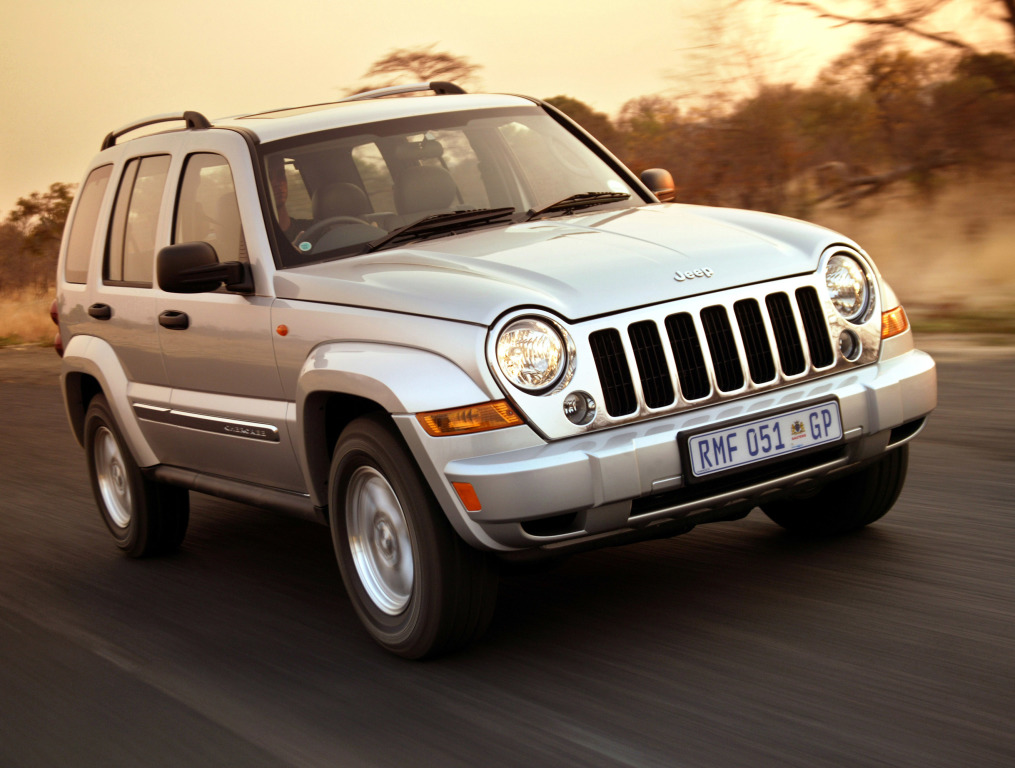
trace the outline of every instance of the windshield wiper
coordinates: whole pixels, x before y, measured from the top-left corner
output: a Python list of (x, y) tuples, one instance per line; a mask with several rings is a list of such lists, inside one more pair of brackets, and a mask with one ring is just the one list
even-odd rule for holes
[(561, 200), (537, 210), (530, 210), (525, 220), (529, 221), (544, 214), (554, 212), (570, 212), (580, 209), (617, 201), (630, 199), (630, 194), (621, 192), (585, 192), (571, 195)]
[(445, 234), (493, 222), (516, 213), (513, 207), (502, 207), (500, 208), (476, 209), (432, 214), (407, 225), (393, 230), (386, 235), (369, 243), (365, 252), (372, 252), (394, 243), (423, 238), (441, 234)]

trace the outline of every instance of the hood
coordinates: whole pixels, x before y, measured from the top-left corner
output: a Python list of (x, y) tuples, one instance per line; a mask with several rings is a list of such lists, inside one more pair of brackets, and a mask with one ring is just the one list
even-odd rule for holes
[(827, 229), (783, 217), (741, 210), (667, 204), (649, 206), (479, 229), (405, 247), (282, 271), (275, 275), (275, 293), (280, 298), (359, 306), (489, 325), (507, 310), (538, 306), (572, 321), (815, 270), (822, 250), (830, 244), (849, 242)]

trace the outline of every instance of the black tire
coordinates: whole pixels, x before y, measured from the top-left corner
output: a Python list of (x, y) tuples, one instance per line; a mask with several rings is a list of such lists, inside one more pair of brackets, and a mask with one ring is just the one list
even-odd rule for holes
[(131, 557), (144, 557), (170, 553), (178, 549), (185, 535), (189, 520), (189, 495), (188, 490), (148, 480), (141, 472), (119, 430), (105, 397), (100, 394), (91, 399), (85, 418), (84, 442), (92, 490), (103, 519), (113, 536), (118, 547)]
[(355, 420), (342, 432), (334, 453), (329, 478), (329, 503), (333, 541), (344, 584), (359, 618), (375, 641), (390, 652), (406, 658), (423, 658), (459, 648), (481, 637), (493, 617), (498, 583), (497, 562), (491, 555), (468, 546), (453, 529), (430, 491), (402, 440), (387, 417), (370, 415)]
[(827, 536), (840, 534), (859, 529), (872, 523), (884, 516), (895, 503), (904, 485), (908, 466), (908, 445), (893, 450), (864, 469), (830, 482), (815, 494), (801, 498), (792, 498), (764, 504), (762, 508), (768, 517), (791, 532), (812, 536)]

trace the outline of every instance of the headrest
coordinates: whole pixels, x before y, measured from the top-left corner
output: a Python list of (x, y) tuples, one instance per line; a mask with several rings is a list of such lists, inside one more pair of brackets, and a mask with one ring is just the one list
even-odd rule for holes
[(438, 166), (411, 166), (403, 171), (394, 189), (394, 199), (396, 208), (399, 214), (405, 215), (423, 211), (446, 209), (452, 205), (457, 191), (456, 184), (448, 171)]
[(314, 219), (318, 221), (338, 216), (351, 216), (358, 217), (371, 212), (371, 206), (365, 194), (361, 188), (353, 184), (340, 182), (326, 185), (317, 191), (312, 197), (312, 212)]
[(407, 143), (398, 145), (396, 152), (397, 158), (402, 161), (414, 161), (440, 158), (443, 154), (443, 147), (441, 143), (433, 139), (425, 139), (421, 142)]

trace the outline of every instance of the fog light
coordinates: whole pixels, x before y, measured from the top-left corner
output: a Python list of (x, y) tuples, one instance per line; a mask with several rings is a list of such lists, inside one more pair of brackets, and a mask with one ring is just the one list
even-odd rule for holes
[(596, 403), (592, 396), (585, 392), (581, 391), (576, 391), (567, 395), (564, 400), (563, 407), (566, 418), (573, 424), (580, 426), (589, 424), (595, 418), (596, 412)]
[(851, 362), (855, 362), (860, 357), (862, 350), (862, 344), (857, 334), (850, 330), (845, 330), (840, 334), (839, 341), (839, 348), (840, 352), (845, 359)]

